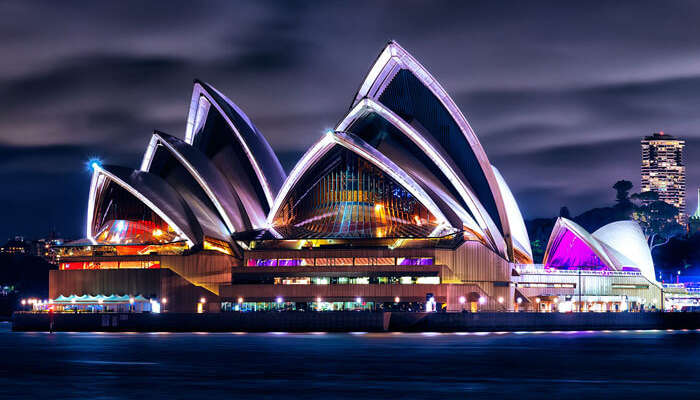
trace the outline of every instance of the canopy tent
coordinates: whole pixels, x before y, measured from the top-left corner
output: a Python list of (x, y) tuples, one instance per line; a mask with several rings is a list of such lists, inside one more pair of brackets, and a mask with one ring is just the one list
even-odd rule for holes
[(132, 297), (128, 295), (122, 295), (112, 294), (107, 296), (100, 294), (94, 296), (92, 295), (86, 294), (79, 296), (72, 294), (69, 296), (60, 295), (55, 299), (51, 300), (51, 304), (120, 304), (131, 303), (132, 298), (134, 303), (148, 303), (151, 301), (139, 294), (139, 295)]

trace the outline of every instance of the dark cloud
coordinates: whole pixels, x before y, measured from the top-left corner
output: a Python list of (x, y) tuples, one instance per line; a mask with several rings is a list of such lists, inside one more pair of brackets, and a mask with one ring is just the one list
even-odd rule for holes
[(688, 184), (691, 193), (700, 182), (693, 155), (700, 142), (700, 117), (696, 110), (700, 100), (700, 4), (691, 0), (660, 4), (654, 1), (582, 2), (537, 1), (508, 3), (488, 1), (426, 3), (421, 1), (383, 2), (144, 2), (128, 1), (116, 3), (7, 1), (0, 3), (0, 153), (0, 206), (3, 211), (0, 238), (16, 233), (37, 236), (55, 227), (69, 236), (81, 236), (89, 177), (83, 163), (92, 156), (101, 156), (106, 162), (136, 167), (153, 128), (183, 137), (193, 78), (212, 83), (245, 110), (268, 139), (288, 171), (302, 153), (343, 115), (363, 76), (387, 40), (397, 39), (435, 75), (463, 110), (492, 160), (507, 179), (526, 217), (552, 216), (565, 204), (575, 213), (612, 202), (612, 184), (623, 177), (639, 184), (639, 138), (659, 129), (688, 139)]

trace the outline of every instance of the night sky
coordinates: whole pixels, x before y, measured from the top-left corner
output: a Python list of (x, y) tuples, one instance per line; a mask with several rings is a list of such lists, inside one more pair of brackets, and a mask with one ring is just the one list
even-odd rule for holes
[(364, 75), (388, 40), (395, 39), (417, 58), (443, 85), (469, 120), (493, 164), (499, 168), (509, 184), (526, 218), (555, 216), (563, 204), (574, 214), (613, 202), (615, 180), (629, 179), (639, 188), (640, 138), (658, 130), (687, 139), (689, 209), (696, 208), (695, 191), (700, 181), (695, 155), (700, 147), (700, 1), (649, 2), (439, 2), (249, 2), (111, 2), (95, 3), (3, 1), (0, 5), (0, 242), (11, 235), (42, 236), (54, 229), (69, 238), (82, 238), (90, 177), (85, 163), (92, 157), (136, 168), (154, 128), (183, 138), (194, 77), (211, 83), (245, 110), (276, 151), (288, 172), (302, 153), (344, 115)]

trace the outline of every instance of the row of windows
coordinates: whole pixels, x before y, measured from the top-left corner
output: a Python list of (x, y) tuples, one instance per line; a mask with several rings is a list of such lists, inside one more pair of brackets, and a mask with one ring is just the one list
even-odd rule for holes
[(65, 262), (60, 264), (60, 270), (72, 270), (95, 269), (149, 269), (160, 268), (160, 261), (152, 261), (113, 261), (91, 262)]
[(408, 276), (386, 276), (382, 277), (287, 277), (283, 278), (279, 277), (274, 278), (274, 284), (293, 285), (305, 285), (314, 284), (319, 285), (352, 284), (440, 284), (440, 278), (437, 276), (418, 277)]
[(518, 283), (516, 287), (523, 288), (575, 288), (577, 284), (569, 283)]
[(279, 258), (252, 258), (247, 260), (245, 265), (249, 267), (260, 266), (258, 267), (311, 266), (351, 266), (355, 265), (370, 266), (388, 266), (392, 265), (411, 266), (421, 266), (434, 265), (434, 259), (430, 257), (343, 257), (341, 258)]

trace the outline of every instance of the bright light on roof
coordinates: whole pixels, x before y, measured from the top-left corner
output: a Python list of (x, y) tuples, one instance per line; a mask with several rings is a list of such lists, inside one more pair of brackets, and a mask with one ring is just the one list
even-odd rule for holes
[(91, 157), (86, 163), (86, 169), (90, 171), (96, 170), (102, 166), (102, 162), (99, 158), (95, 157)]

